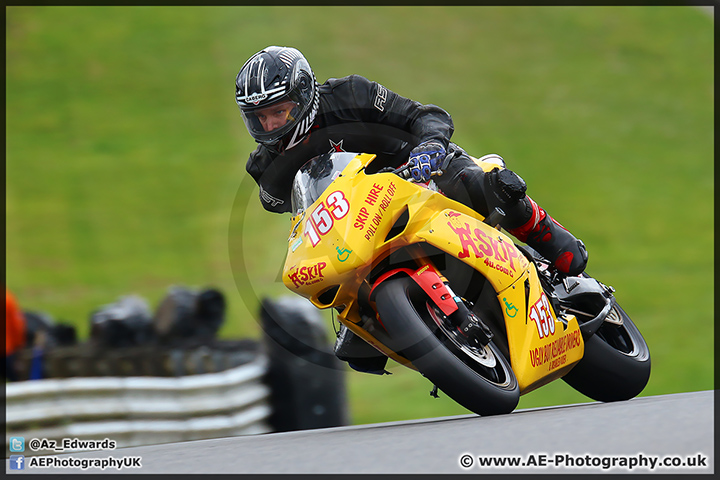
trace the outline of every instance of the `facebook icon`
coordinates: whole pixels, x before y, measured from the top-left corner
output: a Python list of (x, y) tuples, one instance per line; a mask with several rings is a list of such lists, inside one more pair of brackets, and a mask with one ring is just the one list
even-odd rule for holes
[(9, 459), (10, 467), (11, 470), (24, 470), (24, 456), (22, 455), (11, 455)]

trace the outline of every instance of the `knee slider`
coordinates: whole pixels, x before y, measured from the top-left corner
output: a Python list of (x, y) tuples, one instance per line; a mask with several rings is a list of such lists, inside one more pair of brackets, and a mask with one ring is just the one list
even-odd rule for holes
[(523, 179), (513, 171), (506, 169), (494, 169), (486, 174), (490, 190), (496, 199), (498, 204), (511, 206), (515, 204), (524, 197), (527, 187)]

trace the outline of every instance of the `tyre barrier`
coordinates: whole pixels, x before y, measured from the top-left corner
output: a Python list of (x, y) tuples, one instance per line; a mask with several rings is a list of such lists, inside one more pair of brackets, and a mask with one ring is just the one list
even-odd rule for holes
[[(327, 342), (318, 311), (302, 298), (276, 300), (263, 299), (261, 313), (265, 330), (262, 340), (213, 341), (197, 344), (188, 341), (183, 344), (139, 346), (120, 349), (102, 349), (91, 343), (50, 349), (43, 353), (44, 379), (6, 383), (6, 447), (11, 437), (46, 439), (112, 440), (121, 447), (347, 425), (347, 410), (343, 370)], [(34, 353), (28, 349), (18, 354), (17, 365), (20, 379), (27, 379)], [(42, 455), (60, 453), (55, 450), (26, 450), (25, 455)], [(6, 448), (6, 458), (12, 453)]]
[(266, 380), (271, 389), (271, 399), (272, 413), (269, 420), (275, 431), (299, 430), (347, 425), (349, 416), (346, 404), (345, 365), (335, 356), (318, 310), (307, 301), (299, 297), (285, 297), (277, 300), (263, 299), (261, 305), (261, 317), (264, 334), (264, 342), (271, 360)]
[[(263, 347), (261, 343), (250, 339), (216, 341), (200, 343), (186, 341), (168, 345), (155, 344), (112, 349), (89, 342), (70, 346), (49, 348), (42, 353), (43, 378), (98, 377), (116, 376), (120, 377), (139, 376), (174, 377), (220, 372), (249, 362), (259, 355)], [(20, 380), (29, 380), (33, 359), (38, 351), (29, 347), (18, 352), (15, 364), (16, 374)]]

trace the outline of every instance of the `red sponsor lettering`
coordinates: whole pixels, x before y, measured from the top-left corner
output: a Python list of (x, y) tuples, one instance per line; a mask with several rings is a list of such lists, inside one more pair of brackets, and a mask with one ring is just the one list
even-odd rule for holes
[(493, 249), (491, 245), (486, 241), (487, 235), (483, 231), (478, 228), (477, 227), (474, 231), (476, 237), (479, 242), (478, 246), (482, 252), (486, 255), (491, 256), (493, 253)]
[(501, 254), (498, 239), (495, 238), (491, 236), (487, 236), (492, 246), (493, 250), (495, 254), (495, 259), (499, 261), (507, 261), (507, 257)]
[(303, 266), (299, 268), (295, 268), (294, 272), (288, 274), (288, 278), (293, 282), (296, 288), (298, 288), (303, 285), (313, 284), (324, 280), (323, 270), (326, 266), (326, 262), (320, 262), (311, 266)]
[(354, 224), (354, 228), (362, 229), (365, 227), (365, 223), (367, 220), (369, 216), (369, 212), (367, 211), (366, 207), (362, 206), (360, 210)]
[(458, 236), (461, 244), (462, 251), (458, 253), (458, 258), (466, 258), (470, 256), (469, 249), (470, 247), (477, 258), (482, 258), (483, 256), (478, 249), (472, 238), (469, 225), (465, 222), (465, 227), (455, 226), (450, 222), (447, 223)]
[[(365, 234), (365, 239), (370, 240), (375, 234), (379, 226), (382, 222), (385, 213), (392, 201), (397, 189), (395, 182), (390, 182), (386, 187), (386, 188), (375, 183), (369, 194), (365, 202), (371, 205), (375, 205), (378, 200), (377, 209), (372, 218), (367, 222), (368, 224)], [(383, 188), (385, 188), (384, 196), (380, 199), (379, 195)], [(365, 222), (369, 218), (364, 218), (362, 222), (362, 228), (366, 227)], [(354, 226), (358, 229), (358, 223), (356, 222)], [(365, 209), (364, 206), (361, 211)]]
[(451, 219), (446, 223), (458, 237), (462, 250), (456, 255), (461, 259), (470, 257), (471, 253), (477, 258), (485, 258), (485, 264), (512, 277), (517, 272), (516, 261), (522, 270), (527, 266), (527, 261), (518, 251), (514, 244), (502, 240), (502, 237), (490, 235), (479, 228), (472, 230), (468, 223), (462, 224), (456, 217), (461, 214), (449, 211), (446, 215)]
[(366, 203), (372, 206), (375, 204), (378, 199), (380, 194), (384, 187), (374, 182), (373, 187), (372, 187), (365, 200), (365, 204)]
[(529, 350), (530, 362), (533, 367), (537, 367), (547, 363), (548, 365), (548, 370), (553, 370), (562, 366), (567, 362), (567, 353), (571, 350), (579, 346), (581, 341), (581, 334), (579, 330), (575, 330), (539, 347)]

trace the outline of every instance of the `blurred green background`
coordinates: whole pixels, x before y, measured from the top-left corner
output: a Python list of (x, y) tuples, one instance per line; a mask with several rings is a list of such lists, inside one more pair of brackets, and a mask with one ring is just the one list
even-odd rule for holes
[[(138, 293), (156, 307), (170, 285), (217, 286), (227, 295), (229, 306), (223, 338), (259, 337), (258, 298), (288, 294), (278, 277), (285, 253), (289, 216), (264, 212), (244, 165), (254, 145), (234, 103), (234, 77), (246, 58), (267, 45), (290, 45), (299, 48), (313, 65), (318, 81), (358, 73), (416, 101), (440, 105), (454, 116), (456, 142), (474, 155), (497, 152), (528, 182), (530, 195), (585, 242), (590, 252), (588, 273), (617, 288), (616, 296), (641, 329), (652, 351), (653, 373), (643, 396), (713, 389), (713, 190), (713, 19), (702, 10), (689, 7), (6, 7), (6, 282), (24, 308), (43, 311), (76, 325), (81, 339), (88, 337), (90, 311), (128, 293)], [(469, 413), (442, 395), (437, 401), (428, 395), (432, 385), (419, 375), (394, 364), (391, 377), (349, 373), (348, 383), (353, 423), (368, 423)], [(560, 381), (522, 397), (519, 408), (590, 401)]]

